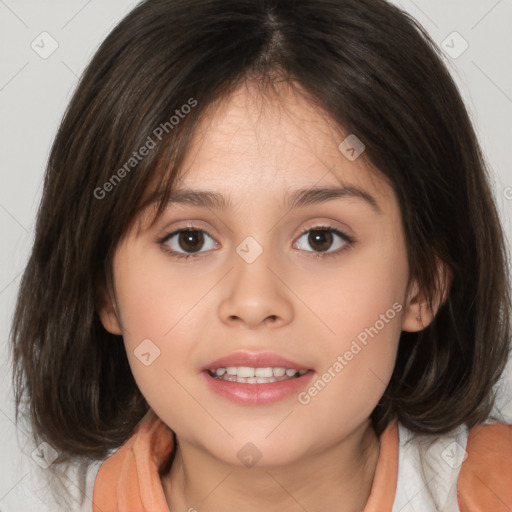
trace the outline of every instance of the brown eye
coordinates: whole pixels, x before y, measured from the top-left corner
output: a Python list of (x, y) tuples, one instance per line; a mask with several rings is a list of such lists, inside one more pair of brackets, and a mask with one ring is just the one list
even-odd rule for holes
[(187, 252), (195, 252), (201, 249), (204, 242), (204, 237), (203, 232), (199, 231), (182, 231), (179, 233), (178, 242), (180, 248)]
[(308, 242), (313, 249), (320, 252), (323, 252), (329, 249), (332, 244), (333, 240), (333, 234), (326, 230), (310, 230), (308, 238)]
[(333, 227), (327, 227), (320, 226), (304, 231), (299, 237), (294, 245), (299, 249), (312, 253), (333, 255), (338, 253), (349, 247), (353, 244), (353, 239), (339, 230)]
[(159, 242), (166, 251), (176, 256), (198, 255), (211, 249), (215, 249), (218, 245), (213, 238), (204, 231), (199, 229), (179, 229), (167, 235)]

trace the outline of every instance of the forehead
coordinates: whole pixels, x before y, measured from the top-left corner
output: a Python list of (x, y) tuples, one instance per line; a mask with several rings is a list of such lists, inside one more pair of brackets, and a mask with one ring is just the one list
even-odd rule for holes
[[(324, 203), (334, 197), (356, 197), (356, 201), (348, 203), (354, 215), (363, 215), (367, 223), (388, 223), (398, 234), (402, 229), (402, 213), (393, 187), (378, 169), (373, 166), (363, 151), (359, 157), (351, 160), (345, 157), (339, 147), (350, 135), (332, 120), (328, 114), (299, 89), (283, 83), (264, 93), (259, 86), (242, 85), (231, 94), (206, 108), (201, 121), (187, 145), (184, 158), (169, 190), (167, 178), (150, 186), (145, 193), (135, 221), (127, 231), (126, 236), (135, 228), (138, 235), (146, 230), (170, 207), (196, 206), (247, 218), (248, 211), (259, 215), (284, 217), (294, 209)], [(367, 202), (357, 201), (357, 196)]]
[[(363, 147), (357, 138), (342, 129), (320, 108), (303, 93), (286, 83), (282, 83), (265, 95), (258, 86), (242, 85), (229, 96), (209, 108), (188, 148), (177, 183), (178, 188), (216, 190), (225, 196), (249, 190), (263, 194), (284, 194), (292, 188), (350, 185), (370, 191), (372, 195), (379, 196), (382, 203), (393, 200), (393, 189), (365, 157), (364, 150), (358, 158), (353, 158)], [(353, 152), (346, 153), (347, 148), (354, 148)]]

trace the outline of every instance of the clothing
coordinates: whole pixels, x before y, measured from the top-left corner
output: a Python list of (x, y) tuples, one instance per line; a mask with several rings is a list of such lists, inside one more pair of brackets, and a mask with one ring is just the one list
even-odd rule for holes
[[(479, 425), (468, 431), (462, 427), (445, 436), (416, 436), (396, 422), (391, 422), (380, 437), (380, 451), (370, 496), (364, 512), (431, 512), (510, 512), (512, 508), (512, 425), (496, 423)], [(93, 512), (169, 512), (158, 472), (173, 450), (174, 445), (172, 432), (151, 410), (127, 442), (117, 451), (103, 462), (96, 476), (93, 499)]]

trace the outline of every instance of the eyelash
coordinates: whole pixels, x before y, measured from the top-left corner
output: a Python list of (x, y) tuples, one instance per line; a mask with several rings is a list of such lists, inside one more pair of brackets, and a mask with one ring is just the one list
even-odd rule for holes
[[(356, 242), (353, 238), (335, 227), (329, 226), (319, 225), (302, 231), (297, 238), (298, 240), (305, 234), (311, 231), (327, 231), (333, 233), (341, 238), (346, 243), (343, 247), (331, 252), (324, 252), (304, 251), (312, 254), (307, 257), (320, 258), (324, 258), (333, 256), (337, 256), (354, 246)], [(168, 241), (174, 236), (182, 232), (200, 232), (208, 236), (213, 239), (205, 230), (191, 226), (189, 227), (178, 229), (166, 234), (157, 240), (163, 251), (169, 254), (176, 259), (185, 260), (202, 256), (204, 253), (200, 252), (194, 253), (182, 253), (169, 249), (166, 243)]]

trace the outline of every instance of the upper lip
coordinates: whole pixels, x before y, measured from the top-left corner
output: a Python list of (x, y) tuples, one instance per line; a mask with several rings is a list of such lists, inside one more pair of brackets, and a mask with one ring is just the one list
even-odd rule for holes
[(201, 368), (202, 371), (230, 367), (251, 367), (255, 368), (270, 367), (280, 367), (289, 369), (306, 370), (311, 368), (271, 352), (255, 352), (239, 351), (215, 360)]

